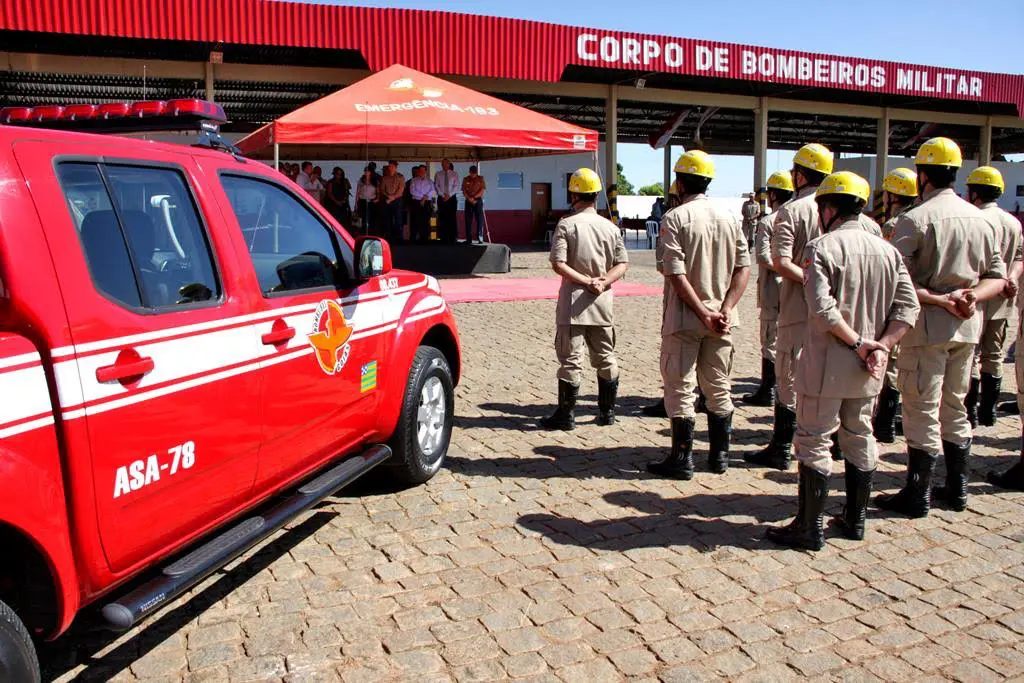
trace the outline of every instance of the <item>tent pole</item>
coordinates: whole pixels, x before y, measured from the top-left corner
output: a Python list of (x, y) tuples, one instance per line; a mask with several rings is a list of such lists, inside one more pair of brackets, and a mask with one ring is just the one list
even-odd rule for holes
[(276, 141), (274, 144), (274, 169), (278, 171), (280, 164), (279, 149), (279, 145)]

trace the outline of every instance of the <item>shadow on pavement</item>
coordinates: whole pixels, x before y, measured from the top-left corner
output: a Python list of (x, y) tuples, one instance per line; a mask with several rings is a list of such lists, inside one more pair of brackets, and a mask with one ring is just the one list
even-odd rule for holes
[(40, 660), (46, 663), (43, 673), (43, 680), (52, 680), (83, 664), (87, 667), (73, 680), (80, 681), (107, 681), (158, 646), (243, 584), (250, 580), (300, 543), (313, 535), (335, 517), (332, 513), (320, 510), (315, 512), (299, 524), (289, 529), (230, 571), (222, 572), (216, 582), (193, 596), (186, 602), (161, 613), (155, 618), (142, 622), (142, 628), (110, 651), (98, 654), (118, 638), (118, 634), (98, 629), (96, 620), (90, 620), (88, 612), (76, 622), (68, 633), (53, 642), (40, 645)]
[[(703, 552), (709, 552), (724, 546), (752, 549), (777, 547), (763, 539), (767, 526), (790, 518), (796, 510), (796, 496), (768, 496), (729, 494), (722, 495), (698, 494), (677, 498), (665, 498), (656, 492), (627, 490), (605, 494), (604, 501), (620, 507), (632, 509), (644, 514), (588, 522), (552, 514), (530, 514), (519, 517), (518, 525), (541, 534), (560, 544), (580, 546), (598, 550), (621, 551), (670, 545), (689, 545)], [(744, 521), (730, 517), (752, 518), (756, 521)]]

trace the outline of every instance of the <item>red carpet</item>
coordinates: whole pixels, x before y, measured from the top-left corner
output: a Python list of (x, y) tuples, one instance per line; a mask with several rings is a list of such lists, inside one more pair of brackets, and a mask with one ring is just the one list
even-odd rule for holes
[[(555, 278), (460, 278), (440, 280), (443, 295), (449, 304), (473, 302), (500, 302), (557, 299), (560, 280)], [(662, 296), (661, 288), (629, 281), (620, 280), (611, 287), (616, 296)]]

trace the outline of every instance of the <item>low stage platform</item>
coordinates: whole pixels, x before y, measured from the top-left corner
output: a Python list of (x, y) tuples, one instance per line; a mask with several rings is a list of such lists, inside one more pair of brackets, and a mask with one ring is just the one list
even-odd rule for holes
[(511, 269), (511, 251), (506, 244), (462, 244), (448, 245), (431, 243), (429, 244), (391, 244), (393, 266), (396, 268), (417, 271), (433, 275), (470, 275), (508, 273)]

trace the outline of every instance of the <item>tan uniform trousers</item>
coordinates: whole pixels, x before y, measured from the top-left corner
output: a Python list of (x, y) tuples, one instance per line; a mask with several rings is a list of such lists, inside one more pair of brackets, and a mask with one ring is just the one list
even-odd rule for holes
[(776, 352), (778, 331), (777, 319), (767, 320), (762, 319), (760, 322), (760, 340), (762, 357), (774, 363), (776, 358)]
[(669, 417), (695, 418), (695, 389), (698, 384), (703, 392), (709, 412), (719, 416), (724, 416), (733, 413), (730, 378), (733, 358), (733, 348), (731, 335), (717, 336), (708, 331), (681, 331), (662, 338), (660, 366), (663, 380), (666, 409)]
[(556, 329), (555, 344), (557, 358), (560, 365), (557, 375), (558, 379), (580, 386), (583, 367), (582, 363), (584, 346), (588, 348), (591, 366), (596, 369), (599, 377), (608, 380), (614, 380), (620, 375), (614, 351), (615, 345), (615, 327), (588, 325), (559, 325)]
[(873, 433), (871, 420), (874, 397), (862, 398), (834, 398), (800, 395), (797, 401), (797, 429), (794, 440), (797, 461), (823, 474), (831, 474), (833, 466), (830, 448), (832, 435), (838, 431), (839, 446), (845, 459), (858, 469), (864, 471), (874, 471), (877, 461), (877, 446)]
[(796, 411), (795, 373), (802, 350), (805, 325), (797, 324), (779, 328), (777, 342), (776, 361), (777, 401), (792, 411)]
[(971, 360), (975, 345), (962, 342), (947, 342), (901, 349), (897, 363), (898, 373), (898, 388), (902, 395), (904, 435), (909, 446), (935, 454), (941, 453), (943, 440), (959, 446), (965, 445), (972, 436), (972, 431), (963, 402), (968, 388)]
[(898, 380), (897, 361), (899, 354), (899, 345), (897, 344), (890, 351), (884, 383), (893, 390), (898, 390)]
[(1002, 377), (1002, 366), (1006, 351), (1006, 334), (1009, 320), (1005, 319), (985, 320), (980, 342), (977, 346), (973, 357), (972, 370), (972, 377), (978, 378), (982, 372), (997, 377)]
[(1017, 342), (1015, 348), (1015, 368), (1017, 384), (1017, 401), (1021, 414), (1024, 415), (1024, 325), (1019, 325), (1018, 330)]

